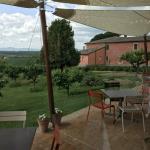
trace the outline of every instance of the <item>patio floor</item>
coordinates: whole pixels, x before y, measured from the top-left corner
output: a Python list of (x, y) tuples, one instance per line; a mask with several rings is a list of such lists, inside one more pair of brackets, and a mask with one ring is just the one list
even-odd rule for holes
[[(122, 132), (121, 120), (119, 119), (114, 126), (112, 122), (113, 120), (111, 116), (106, 115), (104, 120), (101, 119), (100, 110), (93, 108), (92, 107), (91, 112), (89, 117), (89, 121), (86, 121), (87, 108), (81, 110), (64, 117), (62, 123), (63, 121), (61, 128), (61, 140), (62, 138), (60, 150), (149, 150), (150, 148), (150, 142), (145, 143), (143, 139), (144, 139), (145, 136), (143, 132), (142, 121), (140, 120), (135, 122), (131, 122), (129, 119), (125, 119), (125, 133)], [(47, 133), (41, 133), (38, 128), (33, 142), (32, 150), (49, 150), (52, 137), (51, 132)], [(146, 134), (147, 136), (150, 132), (150, 119), (149, 117), (146, 121), (146, 130), (147, 128)]]

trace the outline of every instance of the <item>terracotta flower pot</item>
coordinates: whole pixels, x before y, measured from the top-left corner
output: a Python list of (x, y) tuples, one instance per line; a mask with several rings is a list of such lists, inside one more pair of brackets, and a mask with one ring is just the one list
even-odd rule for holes
[(56, 113), (55, 116), (56, 122), (58, 125), (62, 125), (61, 124), (62, 113)]
[(38, 120), (39, 127), (42, 132), (47, 132), (48, 130), (48, 126), (50, 121), (47, 117), (47, 119), (43, 120), (38, 119), (37, 122)]

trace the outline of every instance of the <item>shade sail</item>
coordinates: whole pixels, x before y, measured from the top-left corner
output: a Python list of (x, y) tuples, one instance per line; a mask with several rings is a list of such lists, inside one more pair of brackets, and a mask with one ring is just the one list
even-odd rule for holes
[(68, 3), (77, 4), (86, 5), (101, 6), (113, 5), (114, 6), (149, 6), (150, 4), (150, 0), (52, 0), (56, 2)]
[(4, 4), (16, 6), (21, 7), (30, 8), (34, 8), (38, 6), (39, 5), (36, 1), (32, 0), (0, 0), (0, 4)]
[(56, 9), (56, 12), (55, 10), (54, 15), (56, 15), (60, 17), (86, 25), (97, 28), (97, 29), (101, 29), (112, 32), (120, 34), (136, 36), (138, 36), (146, 34), (149, 32), (150, 32), (150, 11), (109, 11), (89, 10), (83, 10), (63, 9)]

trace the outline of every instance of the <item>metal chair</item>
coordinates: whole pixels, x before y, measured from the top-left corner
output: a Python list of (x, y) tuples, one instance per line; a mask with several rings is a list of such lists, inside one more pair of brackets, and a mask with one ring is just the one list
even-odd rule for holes
[[(123, 105), (121, 106), (119, 106), (120, 111), (121, 109), (122, 121), (122, 126), (123, 132), (125, 131), (124, 126), (124, 113), (129, 113), (133, 114), (131, 116), (131, 120), (133, 121), (133, 115), (135, 112), (140, 112), (142, 115), (143, 125), (143, 129), (145, 133), (145, 122), (144, 118), (143, 105), (143, 96), (127, 96), (124, 100)], [(130, 103), (130, 105), (126, 105), (129, 103)]]
[(95, 107), (101, 110), (102, 117), (104, 117), (105, 109), (112, 108), (113, 108), (113, 115), (114, 119), (113, 123), (115, 123), (116, 120), (115, 115), (115, 107), (114, 105), (106, 104), (104, 101), (104, 96), (102, 92), (98, 91), (97, 92), (92, 90), (90, 90), (88, 91), (89, 101), (89, 106), (87, 116), (87, 121), (89, 116), (91, 106)]

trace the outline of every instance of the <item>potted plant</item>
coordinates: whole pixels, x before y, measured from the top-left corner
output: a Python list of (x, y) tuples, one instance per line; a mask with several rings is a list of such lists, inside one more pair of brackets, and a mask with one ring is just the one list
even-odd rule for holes
[(61, 125), (61, 119), (63, 114), (62, 110), (58, 109), (60, 108), (55, 108), (55, 118), (54, 118), (56, 123), (59, 125)]
[(48, 127), (50, 120), (46, 114), (43, 114), (39, 115), (38, 120), (37, 119), (39, 126), (39, 127), (42, 132), (47, 132), (48, 131)]

